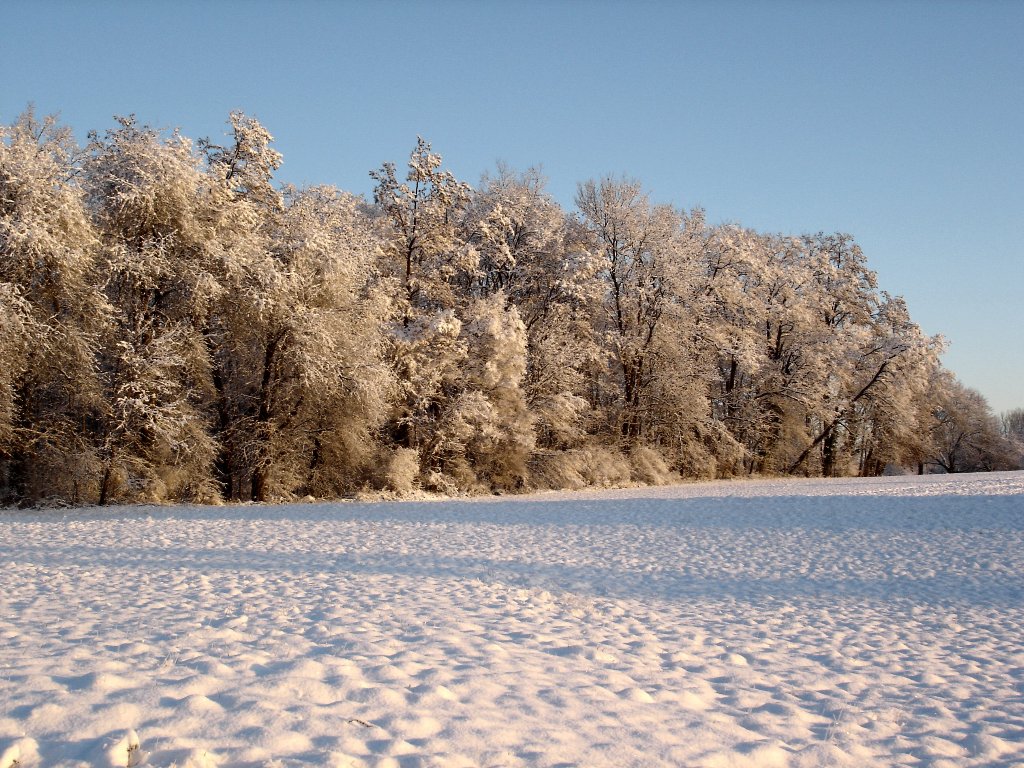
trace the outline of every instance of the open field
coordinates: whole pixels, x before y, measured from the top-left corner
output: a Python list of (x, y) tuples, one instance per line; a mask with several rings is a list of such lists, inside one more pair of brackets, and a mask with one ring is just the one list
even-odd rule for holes
[(1024, 472), (949, 477), (726, 482), (655, 488), (449, 501), (201, 508), (150, 507), (0, 513), (0, 756), (0, 768), (38, 766), (581, 766), (1007, 766), (1024, 764)]

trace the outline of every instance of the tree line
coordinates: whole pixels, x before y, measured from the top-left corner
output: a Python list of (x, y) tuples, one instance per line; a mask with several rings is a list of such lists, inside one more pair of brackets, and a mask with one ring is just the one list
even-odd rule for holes
[(1021, 412), (995, 417), (980, 394), (963, 386), (939, 362), (943, 341), (923, 334), (901, 299), (880, 289), (856, 241), (846, 234), (779, 235), (705, 222), (702, 211), (652, 204), (637, 181), (607, 177), (579, 184), (574, 211), (564, 211), (546, 192), (542, 175), (500, 167), (473, 187), (455, 178), (421, 138), (403, 168), (387, 162), (371, 174), (376, 184), (372, 202), (326, 185), (297, 189), (273, 181), (281, 161), (268, 132), (255, 118), (234, 112), (222, 144), (152, 129), (127, 116), (80, 148), (66, 127), (28, 111), (0, 132), (0, 494), (4, 503), (257, 500), (342, 496), (364, 491), (465, 493), (618, 484), (751, 474), (874, 475), (890, 467), (960, 471), (1020, 466)]

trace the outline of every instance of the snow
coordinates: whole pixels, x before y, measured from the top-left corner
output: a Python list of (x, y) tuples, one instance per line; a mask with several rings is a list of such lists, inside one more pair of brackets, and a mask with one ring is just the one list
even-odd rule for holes
[(732, 482), (467, 500), (216, 507), (146, 507), (0, 513), (0, 768), (39, 766), (552, 766), (1012, 766), (1024, 760), (1024, 472), (987, 475)]

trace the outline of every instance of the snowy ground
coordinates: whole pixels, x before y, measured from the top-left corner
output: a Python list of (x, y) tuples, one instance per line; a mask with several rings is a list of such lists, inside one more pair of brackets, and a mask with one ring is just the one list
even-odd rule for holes
[(0, 753), (0, 766), (223, 766), (882, 766), (1024, 765), (1024, 472), (956, 477), (729, 483), (466, 501), (205, 508), (157, 507), (51, 512), (0, 512)]

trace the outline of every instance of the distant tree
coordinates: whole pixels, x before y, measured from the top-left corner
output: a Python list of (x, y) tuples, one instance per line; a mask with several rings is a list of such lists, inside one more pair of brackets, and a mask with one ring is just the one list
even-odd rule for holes
[(981, 393), (960, 383), (951, 372), (941, 370), (935, 376), (930, 394), (932, 398), (932, 452), (927, 462), (947, 473), (987, 471), (1014, 468), (1016, 463), (1012, 444), (1003, 435), (998, 419), (993, 415), (987, 402)]
[(1024, 408), (1018, 408), (1001, 413), (1000, 420), (1003, 433), (1006, 437), (1024, 441)]
[(1015, 452), (1017, 468), (1024, 468), (1024, 408), (1017, 408), (1001, 414), (1000, 419), (1003, 436), (1009, 441)]

